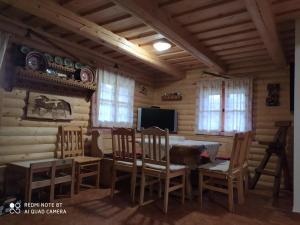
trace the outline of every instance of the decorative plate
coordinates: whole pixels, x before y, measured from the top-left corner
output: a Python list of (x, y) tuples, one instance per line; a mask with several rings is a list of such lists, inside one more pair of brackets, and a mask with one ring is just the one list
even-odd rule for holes
[(92, 68), (86, 67), (85, 67), (81, 69), (77, 69), (75, 73), (75, 79), (80, 80), (83, 82), (93, 82), (94, 80), (94, 72), (90, 69)]
[(61, 57), (57, 56), (55, 56), (54, 60), (56, 64), (63, 65), (63, 59)]
[(54, 59), (53, 58), (50, 54), (46, 53), (44, 53), (44, 55), (48, 62), (53, 63)]
[(74, 67), (74, 64), (71, 59), (67, 58), (64, 58), (64, 65), (68, 67)]
[(78, 62), (76, 62), (75, 65), (75, 69), (81, 69), (82, 68), (82, 64)]
[(81, 81), (86, 82), (93, 82), (94, 80), (94, 74), (92, 70), (90, 69), (92, 68), (86, 67), (85, 67), (81, 69), (81, 71), (80, 75)]
[(48, 65), (47, 61), (43, 54), (35, 51), (30, 51), (26, 56), (26, 67), (29, 69), (37, 71), (45, 71), (47, 69)]
[(28, 54), (26, 53), (30, 52), (30, 48), (26, 46), (22, 46), (21, 45), (20, 50), (23, 54)]

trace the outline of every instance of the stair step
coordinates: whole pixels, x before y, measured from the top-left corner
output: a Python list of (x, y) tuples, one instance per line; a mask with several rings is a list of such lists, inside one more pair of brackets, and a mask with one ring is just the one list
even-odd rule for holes
[(277, 175), (275, 171), (263, 170), (258, 170), (255, 172), (260, 173), (266, 175), (273, 176), (277, 176)]

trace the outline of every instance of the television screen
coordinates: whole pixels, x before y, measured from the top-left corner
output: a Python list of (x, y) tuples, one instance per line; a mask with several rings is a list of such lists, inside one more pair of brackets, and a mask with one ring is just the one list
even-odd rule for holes
[(148, 128), (152, 126), (156, 126), (162, 129), (169, 129), (170, 132), (176, 132), (177, 130), (177, 114), (175, 110), (168, 109), (152, 108), (139, 108), (138, 111), (138, 130), (141, 130), (141, 128), (145, 128), (144, 129)]

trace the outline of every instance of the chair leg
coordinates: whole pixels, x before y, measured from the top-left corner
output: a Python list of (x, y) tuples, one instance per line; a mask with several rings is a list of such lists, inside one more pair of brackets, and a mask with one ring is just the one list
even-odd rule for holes
[(159, 198), (163, 197), (162, 196), (162, 183), (159, 177), (159, 191), (158, 195), (159, 193)]
[(230, 212), (233, 212), (234, 210), (234, 205), (233, 190), (233, 182), (232, 177), (228, 177), (228, 207)]
[(153, 184), (150, 184), (149, 187), (150, 196), (152, 197), (153, 195)]
[(200, 203), (200, 207), (202, 208), (203, 188), (203, 176), (202, 172), (199, 172), (198, 187), (198, 193), (199, 191), (198, 195), (199, 193), (198, 202)]
[(112, 173), (111, 188), (111, 198), (113, 198), (115, 190), (116, 176), (116, 169), (114, 168), (112, 169)]
[(169, 186), (170, 180), (168, 177), (165, 179), (165, 183), (164, 198), (164, 213), (167, 213), (168, 208), (168, 204), (169, 190)]
[(74, 184), (73, 179), (70, 184), (70, 197), (71, 199), (74, 195)]
[[(32, 190), (30, 190), (32, 189), (28, 190), (27, 197), (25, 197), (25, 201), (27, 202), (31, 202), (32, 196)], [(26, 198), (27, 198), (27, 199), (26, 200)]]
[(187, 169), (185, 177), (186, 177), (186, 193), (189, 200), (193, 199), (192, 198), (192, 188), (190, 174), (191, 174), (191, 170), (189, 169)]
[(239, 204), (243, 204), (245, 200), (244, 199), (244, 187), (243, 180), (244, 176), (243, 173), (240, 173), (238, 177), (237, 182), (238, 198), (238, 202)]
[(141, 179), (140, 194), (140, 198), (139, 205), (142, 206), (144, 201), (144, 195), (145, 181), (145, 176), (144, 172), (142, 172)]
[(100, 174), (100, 160), (97, 164), (97, 169), (96, 182), (95, 181), (96, 185), (97, 190), (99, 188)]
[(72, 170), (72, 176), (71, 174), (72, 177), (70, 185), (70, 197), (72, 198), (74, 194), (74, 189), (75, 181), (74, 183), (75, 179), (75, 167), (73, 163)]
[(134, 170), (131, 175), (131, 198), (133, 204), (135, 200), (136, 182), (136, 171)]
[(185, 188), (186, 184), (185, 180), (186, 182), (185, 176), (185, 172), (182, 176), (182, 192), (181, 201), (183, 205), (185, 201)]
[(81, 181), (80, 170), (80, 165), (77, 165), (76, 168), (77, 172), (76, 173), (76, 184), (75, 193), (78, 194), (80, 190)]
[(50, 187), (50, 202), (54, 202), (54, 195), (55, 185), (53, 182)]
[(244, 194), (247, 195), (249, 190), (249, 172), (247, 168), (245, 172), (244, 170), (243, 180), (244, 178)]

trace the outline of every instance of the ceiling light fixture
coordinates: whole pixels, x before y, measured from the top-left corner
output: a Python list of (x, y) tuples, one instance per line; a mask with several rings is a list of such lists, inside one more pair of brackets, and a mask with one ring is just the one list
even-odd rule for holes
[(160, 42), (155, 42), (153, 45), (154, 48), (158, 51), (164, 51), (170, 48), (171, 48), (171, 44), (167, 42), (159, 41)]

